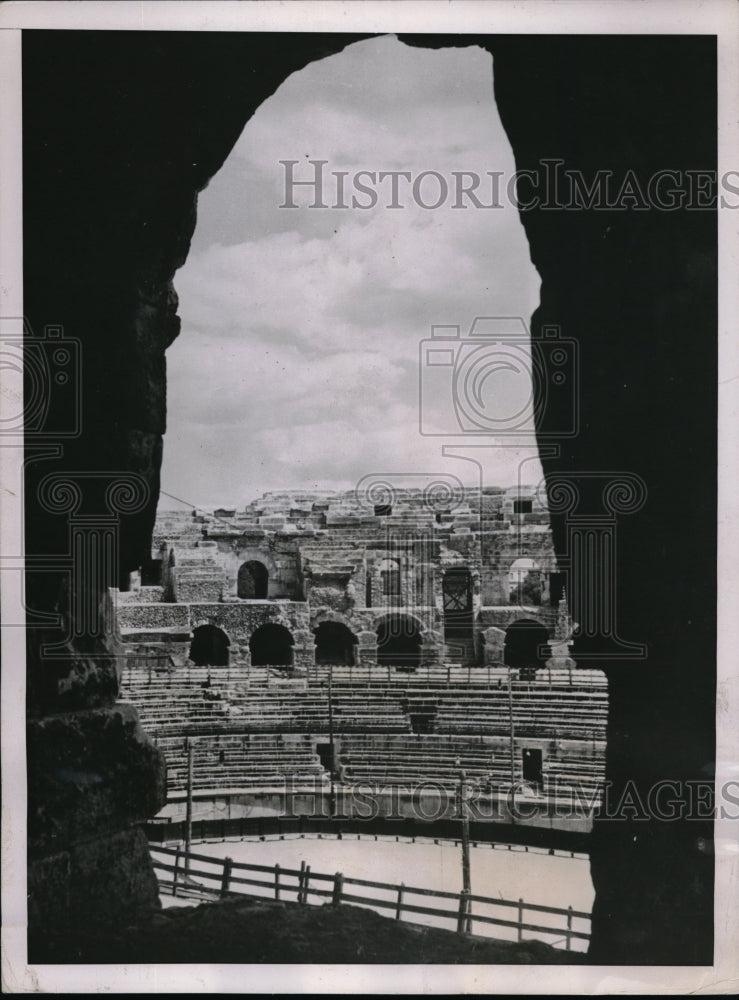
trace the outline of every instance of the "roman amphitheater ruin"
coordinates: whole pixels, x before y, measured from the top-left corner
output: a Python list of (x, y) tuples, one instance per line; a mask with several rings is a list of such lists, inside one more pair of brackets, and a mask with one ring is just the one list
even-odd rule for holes
[[(605, 703), (589, 686), (588, 671), (603, 667), (609, 680), (605, 774), (618, 796), (669, 778), (684, 806), (690, 781), (711, 782), (716, 754), (716, 212), (676, 205), (674, 211), (554, 211), (532, 198), (520, 216), (541, 282), (540, 304), (530, 319), (532, 338), (553, 322), (582, 344), (581, 434), (550, 449), (558, 415), (549, 407), (537, 429), (547, 482), (576, 471), (586, 476), (582, 509), (604, 521), (598, 475), (631, 471), (649, 483), (648, 503), (618, 521), (618, 625), (624, 638), (648, 647), (648, 659), (601, 662), (595, 642), (560, 645), (559, 590), (542, 510), (514, 511), (505, 493), (481, 498), (478, 531), (473, 510), (426, 518), (425, 533), (403, 542), (403, 506), (351, 514), (351, 502), (297, 497), (199, 521), (188, 513), (155, 526), (166, 419), (166, 350), (180, 334), (175, 275), (187, 259), (201, 192), (222, 167), (246, 123), (290, 75), (362, 40), (355, 34), (36, 30), (23, 33), (23, 288), (10, 315), (24, 317), (42, 345), (60, 331), (80, 345), (81, 422), (65, 388), (11, 453), (26, 455), (16, 481), (4, 483), (6, 506), (23, 505), (25, 575), (22, 616), (27, 644), (24, 692), (23, 654), (7, 662), (26, 712), (27, 841), (18, 868), (27, 872), (22, 911), (3, 916), (28, 933), (28, 955), (37, 964), (102, 960), (103, 946), (142, 918), (142, 941), (163, 925), (144, 823), (183, 806), (186, 737), (216, 739), (193, 747), (195, 789), (229, 789), (231, 766), (258, 791), (255, 759), (293, 761), (330, 788), (332, 768), (324, 745), (335, 731), (337, 787), (364, 772), (388, 784), (391, 760), (445, 780), (463, 767), (487, 788), (510, 780), (510, 701), (524, 707), (531, 729), (513, 715), (515, 774), (568, 770), (572, 739), (580, 768), (601, 774), (602, 709), (580, 728), (578, 702)], [(716, 38), (709, 35), (398, 35), (404, 45), (427, 48), (479, 46), (491, 56), (490, 105), (496, 105), (522, 175), (557, 157), (591, 184), (605, 170), (647, 184), (660, 171), (716, 171)], [(588, 960), (595, 965), (710, 965), (714, 954), (714, 831), (712, 815), (675, 820), (598, 814), (587, 844), (595, 897)], [(566, 556), (569, 511), (550, 505), (551, 537), (558, 557)], [(98, 616), (113, 587), (122, 647)], [(171, 962), (192, 962), (193, 934), (167, 953)], [(510, 571), (523, 558), (520, 605), (510, 602)], [(90, 572), (89, 545), (116, 557)], [(383, 948), (403, 932), (391, 921), (389, 934), (372, 927)], [(407, 545), (423, 553), (408, 576)], [(205, 961), (228, 961), (216, 940)], [(545, 700), (556, 715), (542, 727)], [(273, 787), (277, 772), (260, 770)]]
[[(554, 557), (547, 509), (535, 487), (467, 489), (443, 481), (424, 489), (395, 489), (379, 481), (365, 490), (331, 494), (300, 491), (267, 494), (242, 509), (159, 513), (153, 534), (151, 558), (130, 578), (128, 591), (110, 591), (117, 629), (126, 652), (121, 698), (135, 703), (143, 723), (167, 757), (169, 802), (162, 816), (182, 818), (189, 738), (194, 740), (192, 785), (199, 799), (196, 816), (216, 816), (215, 799), (231, 818), (256, 798), (279, 805), (279, 785), (301, 789), (370, 784), (379, 796), (378, 811), (388, 811), (388, 788), (402, 785), (408, 816), (421, 782), (455, 789), (462, 771), (479, 794), (510, 800), (510, 790), (546, 790), (549, 800), (571, 790), (585, 800), (553, 821), (545, 808), (528, 822), (588, 831), (599, 784), (603, 782), (607, 696), (605, 676), (597, 670), (574, 671), (564, 580)], [(452, 796), (437, 818), (454, 815)], [(350, 815), (354, 808), (350, 793), (343, 802)]]

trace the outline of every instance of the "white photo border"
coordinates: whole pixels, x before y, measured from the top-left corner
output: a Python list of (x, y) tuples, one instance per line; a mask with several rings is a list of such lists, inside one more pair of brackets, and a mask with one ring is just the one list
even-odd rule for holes
[[(528, 0), (453, 0), (445, 5), (428, 0), (398, 0), (394, 3), (297, 0), (288, 4), (265, 2), (106, 2), (4, 3), (0, 9), (0, 89), (0, 315), (22, 316), (21, 30), (37, 28), (64, 30), (257, 31), (447, 32), (497, 34), (716, 34), (718, 43), (719, 86), (718, 125), (720, 172), (737, 167), (739, 104), (739, 62), (736, 48), (739, 8), (732, 0), (645, 0), (637, 5), (627, 0)], [(2, 675), (2, 990), (21, 993), (109, 992), (390, 993), (702, 994), (733, 993), (739, 988), (738, 831), (730, 819), (716, 819), (715, 958), (713, 967), (642, 967), (548, 966), (512, 966), (128, 965), (28, 966), (26, 953), (25, 732), (25, 654), (23, 628), (2, 629), (3, 670)], [(737, 554), (739, 550), (739, 472), (735, 428), (739, 426), (739, 245), (737, 227), (739, 213), (723, 207), (719, 213), (719, 429), (717, 783), (739, 777), (739, 681), (735, 665), (739, 639)], [(0, 471), (3, 483), (0, 540), (3, 553), (21, 551), (23, 517), (20, 493), (11, 486), (21, 481), (22, 448), (0, 448)], [(2, 572), (2, 621), (22, 621), (22, 573), (9, 569)], [(10, 405), (4, 382), (0, 409)]]

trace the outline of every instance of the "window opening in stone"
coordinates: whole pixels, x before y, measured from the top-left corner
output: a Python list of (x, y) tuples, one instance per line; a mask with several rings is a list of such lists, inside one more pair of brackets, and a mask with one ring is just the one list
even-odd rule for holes
[(455, 659), (468, 659), (472, 656), (473, 628), (472, 578), (469, 568), (451, 568), (444, 573), (442, 584), (444, 619), (444, 637), (447, 642), (453, 643), (457, 646)]
[(382, 592), (385, 597), (392, 598), (399, 597), (401, 593), (400, 571), (400, 567), (397, 561), (393, 560), (383, 560), (379, 566), (382, 585)]
[(237, 586), (237, 596), (242, 599), (254, 599), (261, 600), (267, 598), (269, 576), (268, 571), (264, 564), (256, 560), (251, 560), (242, 564), (238, 571)]
[(542, 604), (542, 598), (544, 582), (543, 575), (538, 564), (533, 558), (523, 557), (516, 560), (511, 564), (508, 574), (509, 603), (518, 606), (537, 606)]

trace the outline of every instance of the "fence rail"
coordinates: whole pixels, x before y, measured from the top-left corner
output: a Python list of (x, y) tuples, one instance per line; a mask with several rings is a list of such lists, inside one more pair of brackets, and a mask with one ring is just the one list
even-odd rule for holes
[[(281, 900), (292, 896), (297, 903), (307, 905), (309, 896), (331, 901), (334, 907), (344, 902), (392, 912), (398, 921), (404, 914), (423, 915), (454, 922), (458, 933), (470, 933), (474, 923), (516, 929), (518, 941), (522, 941), (524, 932), (552, 936), (561, 935), (566, 950), (571, 950), (573, 939), (589, 941), (590, 933), (573, 928), (573, 920), (590, 921), (590, 914), (571, 908), (560, 908), (484, 896), (463, 892), (459, 893), (348, 877), (339, 872), (330, 874), (312, 871), (309, 865), (302, 861), (300, 869), (235, 862), (230, 858), (217, 858), (192, 852), (186, 853), (182, 848), (149, 844), (161, 891), (176, 897), (214, 899), (235, 893), (253, 898)], [(564, 925), (532, 923), (523, 920), (526, 912), (562, 917)], [(407, 896), (453, 901), (454, 906), (442, 907), (409, 902)], [(516, 909), (516, 920), (479, 912), (480, 906), (502, 908), (508, 912)], [(391, 894), (386, 898), (347, 891), (347, 887), (376, 890)], [(236, 872), (267, 876), (258, 878)], [(477, 912), (473, 912), (473, 903), (478, 906)]]

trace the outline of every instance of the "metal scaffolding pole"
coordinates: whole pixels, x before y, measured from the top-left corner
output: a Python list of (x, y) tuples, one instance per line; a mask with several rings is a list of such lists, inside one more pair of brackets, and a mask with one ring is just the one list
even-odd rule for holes
[(193, 787), (193, 742), (191, 738), (187, 738), (187, 781), (186, 804), (185, 843), (185, 854), (184, 865), (185, 877), (189, 875), (190, 861), (190, 854), (192, 835), (192, 809)]

